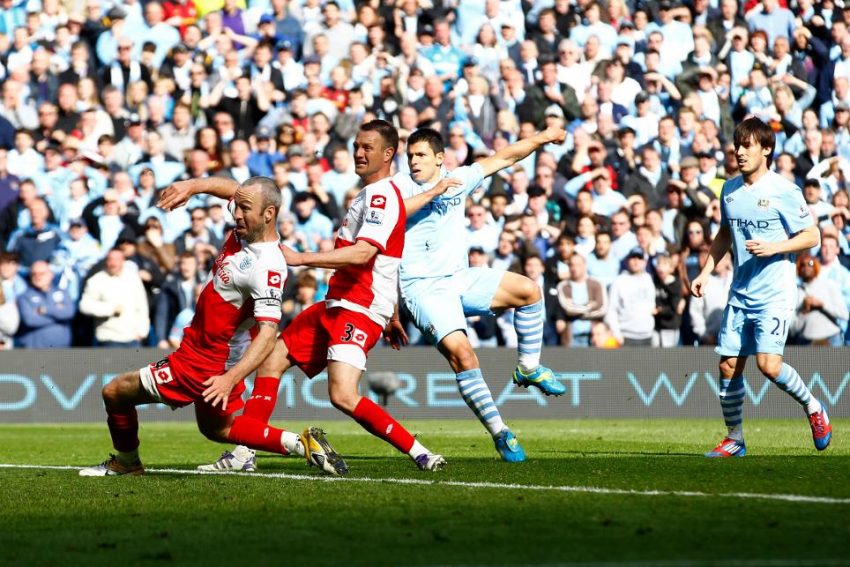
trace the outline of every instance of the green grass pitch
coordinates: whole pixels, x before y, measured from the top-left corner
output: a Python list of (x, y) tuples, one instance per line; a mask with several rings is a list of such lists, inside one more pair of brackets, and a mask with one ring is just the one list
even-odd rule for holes
[(850, 420), (834, 420), (834, 444), (821, 455), (814, 450), (805, 419), (790, 421), (747, 420), (747, 458), (711, 462), (700, 455), (719, 440), (719, 420), (649, 420), (517, 421), (511, 423), (530, 457), (525, 464), (500, 463), (489, 439), (477, 421), (420, 421), (407, 423), (428, 447), (447, 456), (448, 469), (437, 473), (420, 473), (410, 460), (345, 420), (324, 423), (330, 441), (345, 455), (352, 472), (346, 480), (327, 482), (299, 459), (260, 455), (258, 474), (194, 475), (188, 471), (215, 459), (224, 448), (203, 439), (192, 424), (141, 423), (142, 457), (151, 474), (130, 478), (80, 478), (74, 470), (46, 466), (84, 466), (103, 461), (111, 446), (105, 424), (56, 426), (0, 425), (0, 463), (45, 468), (0, 468), (0, 565), (351, 565), (356, 566), (635, 565), (850, 565), (850, 444), (841, 433), (850, 429)]

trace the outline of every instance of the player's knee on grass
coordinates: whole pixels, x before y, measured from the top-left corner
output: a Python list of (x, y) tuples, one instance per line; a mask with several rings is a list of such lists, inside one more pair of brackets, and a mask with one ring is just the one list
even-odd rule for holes
[(226, 423), (217, 423), (210, 420), (198, 419), (197, 424), (200, 432), (208, 439), (215, 442), (226, 443), (231, 442), (230, 437), (230, 424)]

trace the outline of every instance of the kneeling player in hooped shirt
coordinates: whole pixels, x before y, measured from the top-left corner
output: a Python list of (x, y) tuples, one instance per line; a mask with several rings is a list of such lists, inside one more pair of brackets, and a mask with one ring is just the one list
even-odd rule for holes
[[(393, 331), (394, 347), (407, 340), (393, 316), (398, 298), (398, 269), (404, 244), (405, 205), (398, 190), (388, 177), (398, 143), (397, 131), (388, 122), (378, 120), (363, 124), (355, 140), (355, 170), (366, 186), (358, 195), (347, 212), (332, 252), (299, 253), (283, 248), (288, 264), (335, 269), (325, 301), (314, 305), (297, 316), (283, 332), (272, 353), (258, 370), (251, 400), (263, 399), (266, 411), (261, 415), (247, 405), (243, 415), (269, 420), (277, 395), (280, 376), (292, 365), (298, 366), (311, 378), (327, 368), (330, 400), (335, 407), (350, 416), (368, 431), (410, 456), (421, 470), (438, 470), (445, 462), (442, 456), (430, 452), (383, 409), (358, 393), (358, 384), (366, 365), (367, 352), (378, 342), (386, 326)], [(175, 183), (164, 191), (160, 205), (167, 209), (182, 205), (194, 194), (202, 192), (229, 199), (236, 186), (234, 182), (217, 177)], [(253, 466), (253, 455), (238, 447), (204, 470), (241, 470), (246, 465)], [(448, 181), (419, 198), (419, 207), (454, 184)], [(222, 379), (215, 386), (218, 398), (227, 401), (232, 386)], [(262, 439), (258, 439), (250, 446), (262, 448)]]
[[(296, 453), (307, 457), (309, 462), (332, 474), (345, 472), (345, 464), (327, 443), (320, 428), (310, 428), (301, 435), (269, 427), (266, 422), (243, 415), (234, 418), (232, 414), (242, 407), (243, 378), (258, 368), (274, 348), (281, 311), (281, 294), (287, 267), (279, 245), (276, 222), (281, 203), (280, 191), (270, 178), (253, 177), (234, 189), (236, 229), (226, 243), (198, 300), (195, 315), (178, 350), (164, 359), (139, 370), (123, 374), (104, 386), (102, 393), (108, 417), (107, 422), (116, 453), (102, 464), (80, 470), (81, 476), (109, 476), (144, 473), (139, 454), (137, 405), (164, 403), (174, 408), (194, 404), (199, 429), (208, 438), (221, 442), (242, 443), (281, 454)], [(221, 395), (220, 383), (230, 384), (226, 394)]]

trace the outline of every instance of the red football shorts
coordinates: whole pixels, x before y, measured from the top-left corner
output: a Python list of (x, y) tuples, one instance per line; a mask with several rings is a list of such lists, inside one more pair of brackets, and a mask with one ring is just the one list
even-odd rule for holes
[(226, 410), (222, 412), (219, 408), (212, 409), (203, 398), (203, 392), (207, 387), (202, 384), (212, 376), (223, 374), (226, 369), (201, 369), (189, 364), (181, 357), (178, 351), (139, 370), (144, 389), (150, 394), (164, 403), (176, 409), (193, 403), (206, 406), (206, 410), (226, 414), (231, 414), (242, 408), (244, 404), (242, 396), (245, 390), (244, 381), (240, 381), (232, 390), (228, 399)]
[(292, 363), (302, 369), (307, 376), (312, 378), (325, 369), (329, 360), (344, 362), (365, 371), (367, 354), (382, 336), (383, 329), (365, 314), (338, 307), (327, 309), (324, 302), (319, 302), (300, 313), (280, 335), (288, 350), (288, 357)]

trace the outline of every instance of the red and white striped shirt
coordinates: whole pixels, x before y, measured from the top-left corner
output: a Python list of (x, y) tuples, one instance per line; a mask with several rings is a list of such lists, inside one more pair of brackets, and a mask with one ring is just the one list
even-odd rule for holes
[(287, 274), (287, 266), (277, 241), (248, 244), (240, 241), (233, 233), (221, 250), (198, 300), (191, 324), (186, 328), (183, 341), (177, 353), (183, 361), (199, 369), (231, 368), (243, 355), (251, 340), (256, 321), (269, 321), (277, 324), (281, 317), (282, 290)]
[(398, 300), (398, 270), (403, 250), (406, 216), (403, 202), (400, 192), (390, 179), (386, 178), (367, 186), (356, 196), (347, 212), (335, 242), (335, 248), (342, 248), (363, 240), (377, 247), (379, 252), (365, 265), (337, 269), (330, 280), (326, 301), (328, 308), (341, 307), (365, 314), (382, 327), (386, 326), (393, 313)]

